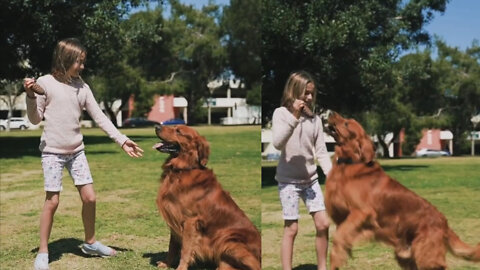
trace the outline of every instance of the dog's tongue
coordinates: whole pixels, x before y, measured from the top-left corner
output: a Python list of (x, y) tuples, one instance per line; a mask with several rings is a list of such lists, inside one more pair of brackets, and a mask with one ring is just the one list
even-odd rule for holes
[(158, 150), (159, 150), (160, 147), (163, 146), (163, 143), (159, 142), (160, 143), (156, 143), (152, 148)]

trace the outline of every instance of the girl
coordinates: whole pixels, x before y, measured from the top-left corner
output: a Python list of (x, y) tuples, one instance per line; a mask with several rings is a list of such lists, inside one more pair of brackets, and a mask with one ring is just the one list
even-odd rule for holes
[[(40, 242), (39, 251), (34, 263), (35, 269), (48, 269), (48, 241), (52, 227), (53, 217), (59, 203), (59, 195), (62, 188), (62, 168), (67, 168), (79, 192), (83, 204), (82, 209), (82, 217), (85, 233), (85, 242), (81, 248), (83, 252), (90, 255), (107, 256), (116, 256), (115, 250), (95, 240), (95, 218), (96, 200), (92, 178), (84, 150), (83, 136), (80, 132), (80, 118), (84, 108), (100, 127), (131, 157), (141, 157), (143, 150), (135, 143), (119, 132), (100, 109), (89, 87), (79, 75), (83, 69), (87, 54), (86, 50), (76, 38), (69, 38), (59, 42), (54, 50), (51, 73), (41, 77), (36, 80), (44, 91), (39, 91), (34, 79), (28, 77), (24, 81), (24, 85), (27, 95), (27, 110), (28, 118), (33, 124), (37, 124), (44, 119), (45, 123), (39, 148), (42, 153), (42, 165), (44, 173), (44, 188), (46, 192), (46, 197), (40, 219)], [(34, 91), (41, 94), (37, 96)]]
[(315, 84), (311, 75), (304, 71), (300, 71), (291, 74), (288, 79), (284, 88), (281, 106), (274, 111), (272, 121), (273, 144), (281, 153), (275, 177), (278, 183), (279, 195), (283, 211), (284, 227), (281, 249), (281, 258), (283, 269), (288, 270), (292, 269), (293, 244), (298, 230), (299, 209), (298, 203), (301, 197), (313, 219), (316, 230), (315, 244), (317, 257), (318, 269), (325, 270), (328, 242), (328, 233), (329, 221), (325, 209), (323, 195), (319, 185), (315, 162), (316, 158), (324, 174), (327, 175), (331, 168), (331, 161), (324, 142), (322, 122), (319, 116), (308, 117), (304, 112), (313, 109), (316, 96)]

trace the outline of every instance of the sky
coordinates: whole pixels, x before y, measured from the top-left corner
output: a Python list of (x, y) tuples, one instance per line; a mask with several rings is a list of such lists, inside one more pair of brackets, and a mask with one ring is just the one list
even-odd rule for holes
[(480, 42), (480, 1), (476, 0), (450, 0), (450, 3), (448, 3), (444, 14), (436, 13), (433, 20), (425, 28), (431, 35), (436, 34), (451, 47), (457, 47), (462, 51), (471, 46), (473, 40), (476, 39)]

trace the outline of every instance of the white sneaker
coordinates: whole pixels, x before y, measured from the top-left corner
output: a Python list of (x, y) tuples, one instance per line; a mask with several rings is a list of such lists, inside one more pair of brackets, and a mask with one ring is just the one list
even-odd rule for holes
[(81, 248), (82, 252), (88, 255), (99, 256), (106, 258), (104, 257), (111, 257), (116, 256), (117, 252), (113, 249), (109, 247), (104, 245), (98, 241), (97, 241), (92, 244), (90, 244), (84, 243)]
[(49, 269), (49, 265), (48, 253), (38, 253), (35, 260), (34, 265), (34, 269), (37, 270), (47, 270)]

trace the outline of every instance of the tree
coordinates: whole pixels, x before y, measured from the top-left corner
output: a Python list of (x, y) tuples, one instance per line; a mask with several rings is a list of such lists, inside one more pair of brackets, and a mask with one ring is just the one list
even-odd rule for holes
[[(119, 112), (128, 102), (131, 95), (138, 95), (144, 87), (144, 79), (139, 75), (139, 71), (123, 63), (119, 63), (115, 65), (116, 68), (116, 72), (109, 76), (89, 76), (89, 82), (95, 90), (95, 94), (99, 100), (103, 102), (104, 107), (107, 114), (110, 118), (112, 122), (116, 125), (116, 116)], [(113, 108), (114, 103), (119, 100), (120, 102), (117, 109)]]
[[(11, 120), (10, 119), (12, 116), (13, 108), (15, 104), (18, 97), (24, 92), (23, 90), (23, 86), (19, 83), (14, 81), (10, 81), (5, 79), (1, 79), (3, 80), (0, 80), (0, 88), (4, 94), (0, 96), (0, 100), (4, 102), (7, 105), (8, 109), (7, 119)], [(9, 120), (7, 127), (7, 131), (10, 131), (10, 122)]]
[[(1, 55), (0, 78), (14, 81), (29, 76), (38, 76), (49, 72), (52, 54), (54, 47), (59, 40), (69, 37), (78, 37), (88, 50), (88, 63), (84, 72), (84, 76), (87, 80), (92, 75), (102, 76), (106, 78), (114, 77), (117, 72), (116, 67), (121, 66), (124, 55), (123, 47), (125, 43), (120, 26), (120, 22), (131, 7), (136, 6), (144, 2), (143, 0), (126, 1), (122, 0), (113, 0), (101, 1), (97, 0), (81, 1), (76, 0), (60, 1), (43, 0), (34, 2), (24, 1), (7, 0), (0, 2), (0, 19), (3, 27), (0, 31), (0, 45)], [(117, 89), (110, 89), (107, 84), (106, 89), (110, 91), (110, 96), (114, 96)]]
[[(196, 121), (201, 120), (195, 115), (206, 115), (198, 110), (202, 110), (197, 101), (203, 100), (209, 95), (207, 85), (208, 81), (218, 76), (225, 67), (226, 55), (225, 49), (221, 43), (221, 32), (218, 24), (219, 16), (219, 6), (212, 4), (203, 7), (201, 11), (195, 9), (191, 6), (182, 5), (177, 1), (170, 1), (172, 9), (171, 19), (169, 21), (167, 27), (172, 38), (170, 43), (173, 53), (178, 57), (176, 61), (183, 71), (182, 77), (185, 82), (185, 93), (189, 101), (188, 114), (189, 119)], [(179, 31), (183, 35), (178, 35)]]
[(166, 23), (163, 17), (163, 9), (161, 5), (155, 9), (135, 13), (122, 23), (122, 28), (127, 38), (126, 49), (126, 63), (137, 71), (142, 80), (134, 94), (135, 98), (135, 109), (132, 115), (139, 116), (144, 116), (150, 111), (153, 104), (153, 96), (156, 94), (179, 94), (183, 93), (183, 85), (178, 75), (182, 73), (181, 67), (177, 66), (175, 61), (175, 57), (170, 50), (169, 36), (165, 28)]
[[(447, 0), (411, 1), (392, 0), (388, 1), (372, 0), (350, 1), (313, 1), (264, 0), (262, 4), (262, 61), (263, 71), (262, 114), (264, 118), (271, 115), (274, 108), (278, 106), (284, 83), (290, 72), (299, 69), (304, 69), (316, 75), (318, 79), (317, 87), (319, 91), (317, 105), (323, 108), (327, 107), (349, 115), (371, 110), (376, 101), (375, 94), (389, 90), (394, 79), (386, 73), (384, 77), (382, 72), (389, 70), (401, 50), (409, 48), (412, 44), (427, 43), (430, 36), (423, 30), (423, 26), (431, 20), (434, 12), (444, 12)], [(371, 80), (380, 74), (379, 79)]]
[[(430, 55), (430, 50), (425, 50), (427, 51), (408, 54), (404, 56), (376, 76), (371, 73), (365, 77), (370, 82), (369, 85), (374, 89), (373, 93), (373, 103), (371, 108), (368, 112), (368, 117), (364, 118), (365, 123), (374, 122), (370, 126), (369, 132), (376, 135), (379, 143), (383, 149), (384, 156), (389, 158), (388, 149), (391, 144), (398, 140), (398, 136), (403, 128), (405, 131), (405, 142), (403, 150), (404, 154), (410, 154), (421, 137), (421, 127), (432, 126), (433, 121), (429, 121), (429, 117), (435, 114), (443, 102), (443, 97), (441, 92), (438, 87), (438, 79), (440, 75), (433, 67), (433, 61)], [(393, 133), (393, 137), (389, 141), (385, 141), (388, 133)]]
[[(141, 92), (143, 83), (140, 72), (136, 69), (128, 65), (126, 59), (130, 49), (127, 45), (129, 41), (125, 30), (122, 26), (123, 18), (128, 11), (128, 5), (118, 1), (113, 0), (109, 1), (103, 1), (96, 6), (93, 16), (87, 18), (85, 22), (85, 46), (89, 49), (88, 56), (89, 60), (96, 69), (86, 73), (90, 76), (86, 78), (93, 86), (94, 93), (99, 101), (103, 101), (104, 108), (113, 123), (117, 126), (116, 115), (127, 103), (131, 95), (137, 95)], [(112, 106), (116, 100), (120, 100), (119, 110), (114, 110)]]
[[(140, 48), (131, 50), (132, 53), (127, 60), (132, 66), (140, 68), (148, 86), (149, 91), (159, 94), (172, 93), (185, 96), (189, 103), (187, 110), (189, 123), (193, 124), (201, 120), (205, 115), (202, 111), (203, 100), (208, 96), (207, 84), (209, 80), (218, 76), (225, 68), (226, 58), (225, 48), (221, 43), (221, 32), (218, 24), (219, 14), (219, 6), (212, 4), (206, 5), (200, 11), (189, 5), (185, 5), (175, 0), (170, 1), (171, 12), (167, 18), (162, 18), (162, 10), (145, 11), (135, 15), (125, 24), (133, 38), (129, 46)], [(149, 95), (141, 93), (143, 100)]]
[(228, 59), (228, 63), (234, 74), (242, 78), (245, 83), (247, 91), (247, 100), (248, 104), (257, 105), (261, 105), (261, 15), (261, 0), (231, 0), (230, 5), (224, 8), (221, 24), (226, 39)]
[[(405, 154), (409, 154), (414, 150), (422, 135), (422, 129), (438, 128), (451, 130), (454, 135), (454, 155), (468, 152), (468, 147), (465, 141), (468, 133), (472, 128), (471, 117), (477, 114), (480, 109), (480, 71), (479, 56), (480, 48), (475, 41), (464, 53), (457, 48), (450, 48), (443, 41), (439, 40), (435, 43), (438, 50), (438, 57), (434, 60), (429, 49), (419, 52), (408, 54), (400, 58), (392, 67), (391, 74), (392, 82), (388, 84), (393, 91), (386, 89), (379, 91), (380, 87), (374, 87), (376, 100), (372, 108), (363, 119), (369, 128), (369, 133), (378, 135), (379, 141), (387, 154), (386, 148), (395, 140), (401, 129), (405, 129), (406, 136), (403, 148)], [(394, 136), (391, 141), (385, 143), (383, 139), (388, 132), (393, 132)], [(377, 81), (385, 81), (381, 79)]]
[[(2, 64), (0, 68), (0, 78), (15, 80), (30, 75), (46, 73), (50, 71), (51, 58), (54, 46), (58, 40), (68, 37), (77, 37), (86, 45), (90, 52), (89, 62), (89, 68), (95, 70), (98, 66), (106, 65), (101, 48), (112, 47), (112, 51), (115, 47), (107, 43), (119, 38), (112, 38), (115, 34), (113, 26), (128, 12), (129, 8), (136, 6), (143, 2), (142, 0), (123, 1), (119, 0), (95, 0), (81, 1), (77, 0), (59, 1), (44, 0), (36, 1), (27, 1), (5, 0), (0, 2), (0, 22), (2, 26), (0, 33), (0, 60)], [(96, 32), (97, 38), (90, 32)], [(23, 65), (26, 61), (30, 65)]]
[(467, 152), (466, 139), (468, 132), (472, 130), (472, 124), (469, 120), (480, 111), (480, 47), (478, 41), (472, 42), (472, 45), (463, 52), (456, 48), (448, 47), (443, 41), (439, 40), (436, 43), (438, 50), (438, 57), (434, 64), (435, 67), (442, 76), (439, 77), (439, 87), (442, 91), (445, 101), (439, 112), (438, 117), (443, 120), (443, 127), (451, 130), (454, 136), (454, 154), (457, 155)]

